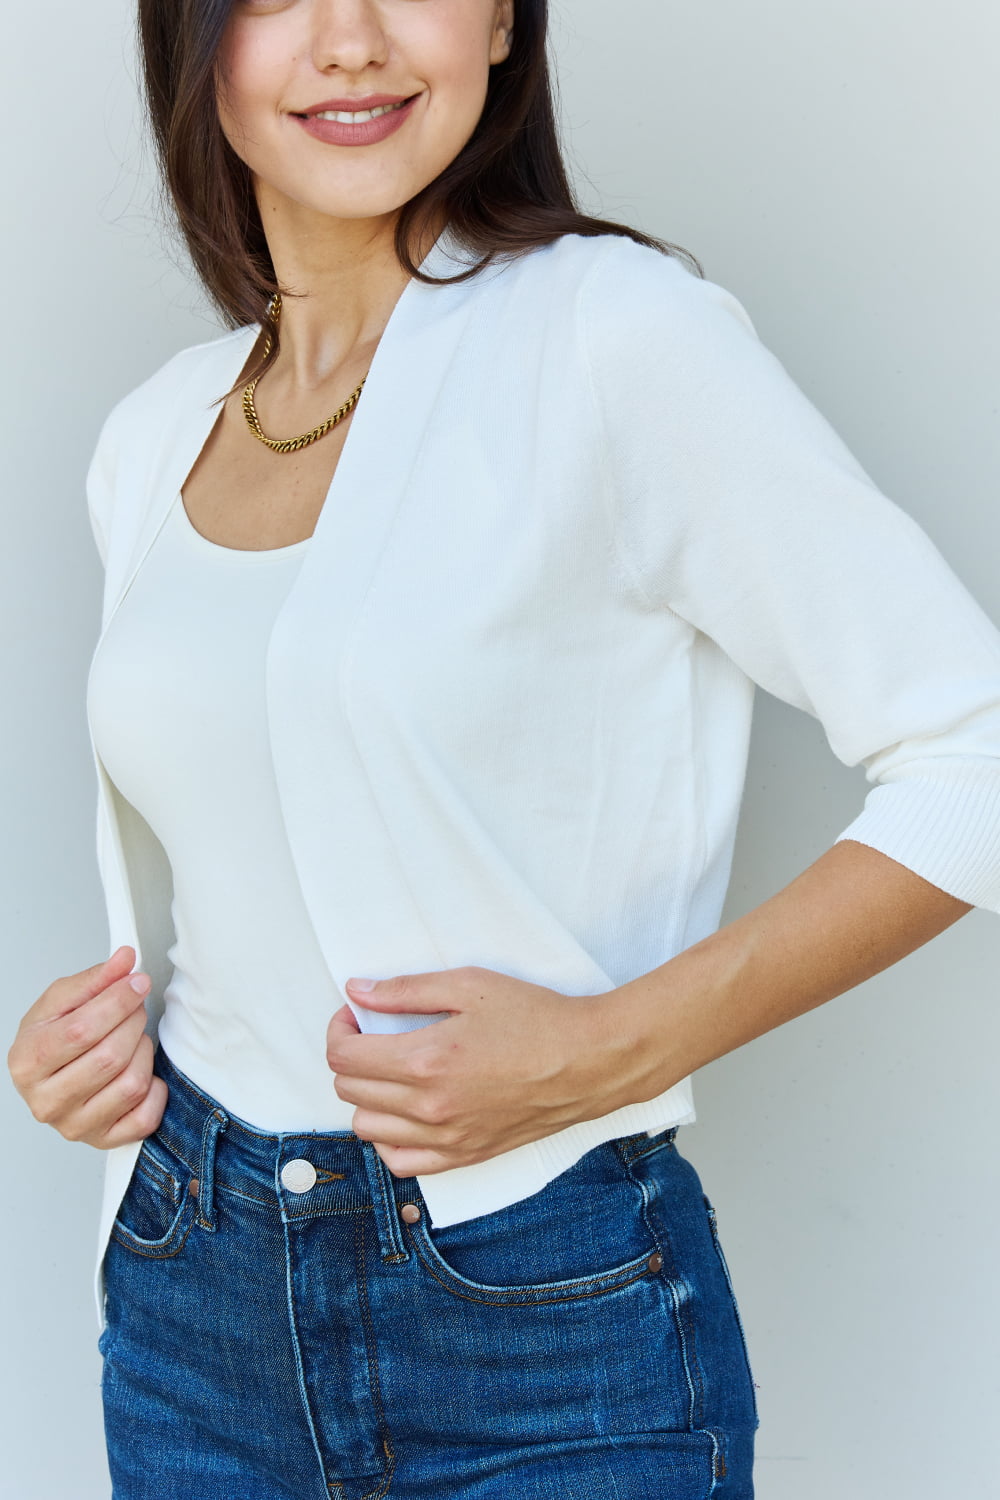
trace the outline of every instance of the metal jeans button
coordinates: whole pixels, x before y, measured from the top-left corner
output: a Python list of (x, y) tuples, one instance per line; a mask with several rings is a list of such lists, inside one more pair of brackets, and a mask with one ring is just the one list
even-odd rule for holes
[(317, 1172), (312, 1163), (304, 1159), (294, 1159), (283, 1166), (280, 1173), (280, 1180), (283, 1186), (292, 1193), (301, 1194), (309, 1191), (315, 1184), (317, 1180)]

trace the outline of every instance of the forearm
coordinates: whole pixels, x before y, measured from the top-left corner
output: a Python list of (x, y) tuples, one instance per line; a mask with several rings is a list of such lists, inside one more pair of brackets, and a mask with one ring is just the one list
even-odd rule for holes
[(890, 858), (860, 843), (840, 841), (775, 896), (654, 970), (596, 999), (596, 1043), (617, 1082), (620, 1105), (652, 1098), (698, 1068), (865, 981), (939, 934), (972, 909)]

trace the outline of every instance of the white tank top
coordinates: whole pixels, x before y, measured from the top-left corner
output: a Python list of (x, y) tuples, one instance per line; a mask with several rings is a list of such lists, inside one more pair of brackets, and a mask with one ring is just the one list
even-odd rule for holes
[(169, 1059), (232, 1113), (268, 1132), (350, 1129), (354, 1108), (337, 1097), (324, 1053), (328, 1019), (344, 1003), (324, 961), (302, 897), (284, 828), (269, 746), (265, 692), (265, 652), (274, 621), (310, 541), (265, 551), (235, 550), (212, 543), (193, 528), (179, 495), (97, 650), (89, 681), (88, 702), (98, 754), (121, 794), (140, 812), (166, 851), (174, 883), (172, 968), (159, 1035)]

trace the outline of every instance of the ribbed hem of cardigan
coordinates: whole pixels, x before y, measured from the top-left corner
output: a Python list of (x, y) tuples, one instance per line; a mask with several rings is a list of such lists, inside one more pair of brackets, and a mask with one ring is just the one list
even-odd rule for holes
[(688, 1077), (655, 1099), (629, 1105), (597, 1119), (581, 1122), (564, 1130), (473, 1165), (417, 1178), (433, 1225), (443, 1227), (493, 1212), (533, 1195), (595, 1147), (615, 1138), (645, 1131), (651, 1134), (675, 1125), (692, 1123), (695, 1118), (691, 1082)]
[(1000, 914), (1000, 762), (963, 761), (959, 765), (932, 768), (926, 761), (897, 780), (880, 784), (868, 794), (863, 811), (835, 840), (854, 840), (882, 852), (957, 899)]

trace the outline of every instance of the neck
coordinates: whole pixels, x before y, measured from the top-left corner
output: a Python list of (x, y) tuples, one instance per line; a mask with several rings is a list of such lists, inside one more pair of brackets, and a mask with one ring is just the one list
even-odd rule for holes
[[(276, 362), (291, 390), (314, 390), (357, 351), (374, 350), (409, 279), (400, 265), (393, 246), (397, 212), (373, 219), (338, 219), (318, 214), (258, 186), (258, 198), (262, 221), (279, 285), (296, 295), (283, 296), (280, 325), (280, 346)], [(428, 229), (413, 250), (417, 265), (424, 258), (441, 228)]]

